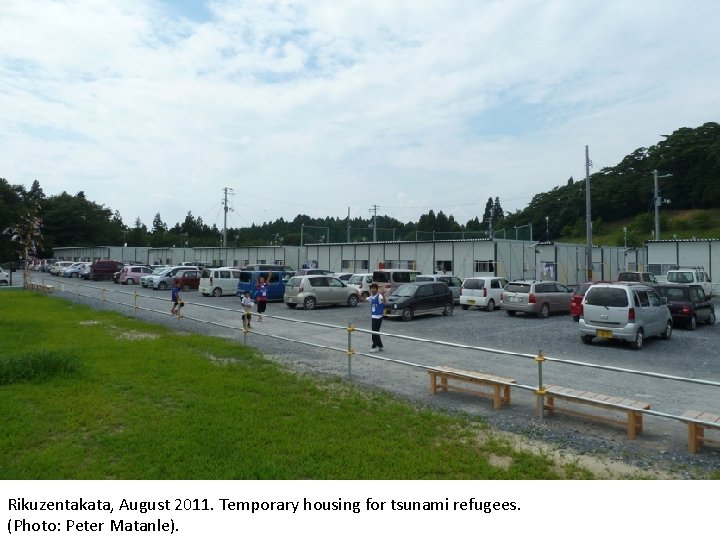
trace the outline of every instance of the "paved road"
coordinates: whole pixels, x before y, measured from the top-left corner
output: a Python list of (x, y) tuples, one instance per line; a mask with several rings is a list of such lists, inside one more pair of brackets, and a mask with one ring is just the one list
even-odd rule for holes
[[(103, 307), (115, 309), (155, 322), (175, 325), (179, 330), (195, 331), (247, 341), (291, 368), (348, 377), (347, 325), (355, 325), (359, 330), (351, 333), (352, 348), (360, 354), (352, 356), (351, 375), (357, 384), (383, 388), (420, 402), (486, 416), (496, 425), (521, 431), (528, 425), (545, 430), (555, 428), (606, 438), (614, 444), (626, 444), (623, 429), (557, 415), (539, 424), (534, 412), (535, 395), (518, 388), (513, 394), (513, 405), (498, 412), (493, 411), (491, 401), (454, 393), (433, 397), (428, 396), (429, 378), (422, 366), (450, 365), (516, 378), (519, 384), (536, 387), (538, 383), (538, 364), (533, 358), (540, 350), (548, 357), (686, 378), (720, 381), (720, 325), (698, 327), (693, 333), (676, 327), (671, 340), (648, 339), (641, 351), (632, 351), (626, 343), (599, 342), (589, 346), (582, 343), (576, 325), (568, 315), (551, 316), (547, 319), (521, 316), (510, 318), (503, 311), (456, 310), (451, 317), (427, 316), (408, 322), (384, 320), (382, 331), (395, 336), (383, 336), (385, 351), (377, 355), (365, 354), (370, 347), (369, 324), (369, 308), (362, 304), (356, 308), (340, 306), (313, 310), (289, 309), (282, 303), (269, 303), (266, 322), (253, 324), (254, 332), (244, 337), (240, 330), (239, 299), (235, 297), (207, 298), (196, 292), (185, 293), (185, 320), (169, 317), (170, 292), (60, 278), (55, 280), (62, 295), (93, 303), (77, 294), (99, 296), (101, 286), (106, 300), (140, 306), (151, 311), (138, 310), (106, 302)], [(689, 409), (720, 411), (720, 387), (668, 380), (659, 378), (546, 361), (543, 365), (543, 382), (650, 402), (653, 410), (678, 415)], [(661, 450), (684, 452), (686, 447), (686, 427), (680, 421), (648, 416), (644, 435), (633, 444)], [(530, 357), (513, 356), (406, 339), (397, 336), (517, 352)], [(720, 452), (708, 451), (711, 459), (720, 459)], [(194, 320), (213, 321), (216, 325), (201, 324)], [(321, 349), (298, 342), (310, 343), (326, 347)], [(47, 279), (47, 274), (36, 274)]]

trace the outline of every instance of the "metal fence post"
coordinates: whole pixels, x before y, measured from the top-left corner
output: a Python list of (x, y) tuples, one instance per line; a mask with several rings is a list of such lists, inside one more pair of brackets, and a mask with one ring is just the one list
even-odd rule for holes
[(134, 293), (134, 309), (137, 310), (138, 308), (137, 302), (138, 296), (138, 294), (136, 290)]
[(352, 346), (352, 333), (355, 329), (355, 326), (349, 322), (347, 328), (348, 342), (346, 355), (347, 353), (348, 369), (348, 378), (352, 378), (351, 364), (352, 366), (352, 357), (354, 353)]
[(536, 392), (537, 396), (537, 408), (539, 416), (540, 421), (542, 422), (544, 414), (544, 396), (546, 392), (545, 388), (542, 381), (542, 366), (545, 359), (541, 349), (535, 359), (538, 366), (538, 388)]

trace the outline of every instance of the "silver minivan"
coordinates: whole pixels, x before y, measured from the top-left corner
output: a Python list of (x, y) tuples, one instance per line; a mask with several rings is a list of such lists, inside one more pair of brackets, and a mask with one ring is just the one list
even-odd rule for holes
[(584, 296), (582, 314), (578, 324), (583, 343), (590, 344), (596, 337), (630, 342), (632, 348), (638, 350), (642, 348), (646, 336), (659, 335), (665, 339), (670, 339), (673, 327), (671, 314), (667, 305), (666, 299), (662, 298), (651, 288), (645, 285), (612, 283), (614, 284), (597, 284), (590, 287)]

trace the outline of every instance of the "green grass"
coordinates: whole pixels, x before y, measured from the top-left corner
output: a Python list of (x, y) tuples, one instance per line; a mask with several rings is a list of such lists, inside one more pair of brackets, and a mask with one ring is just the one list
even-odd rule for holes
[(523, 479), (592, 478), (590, 473), (574, 466), (557, 466), (545, 455), (517, 450), (475, 418), (452, 416), (420, 409), (384, 393), (358, 389), (338, 379), (316, 378), (291, 373), (268, 361), (255, 350), (228, 340), (175, 332), (109, 312), (97, 312), (80, 305), (26, 291), (0, 292), (0, 365), (15, 376), (0, 384), (0, 416), (4, 423), (0, 435), (0, 479)]

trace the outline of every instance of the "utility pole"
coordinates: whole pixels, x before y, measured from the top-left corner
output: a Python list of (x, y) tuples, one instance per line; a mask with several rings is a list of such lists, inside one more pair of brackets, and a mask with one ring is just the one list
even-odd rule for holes
[(592, 248), (592, 232), (591, 209), (590, 177), (589, 172), (591, 164), (592, 164), (589, 158), (589, 149), (587, 144), (585, 149), (586, 165), (586, 228), (587, 244), (586, 248), (587, 264), (587, 277), (588, 281), (592, 280), (593, 265)]
[(223, 240), (223, 244), (222, 242), (223, 247), (227, 247), (227, 216), (228, 210), (232, 211), (232, 208), (228, 208), (228, 193), (233, 194), (233, 188), (223, 187), (224, 195), (223, 203), (224, 213), (224, 221), (222, 234)]
[(349, 244), (351, 239), (351, 235), (350, 216), (350, 207), (348, 207), (347, 227), (347, 243)]
[(655, 241), (660, 240), (660, 222), (659, 218), (660, 214), (660, 207), (662, 203), (662, 200), (660, 196), (658, 179), (661, 178), (671, 177), (673, 174), (667, 174), (658, 176), (658, 171), (654, 169), (653, 173), (654, 179), (654, 190), (655, 222), (654, 237)]
[(369, 211), (373, 212), (372, 231), (373, 229), (373, 242), (377, 242), (377, 213), (378, 207), (377, 205), (373, 205), (369, 210)]

